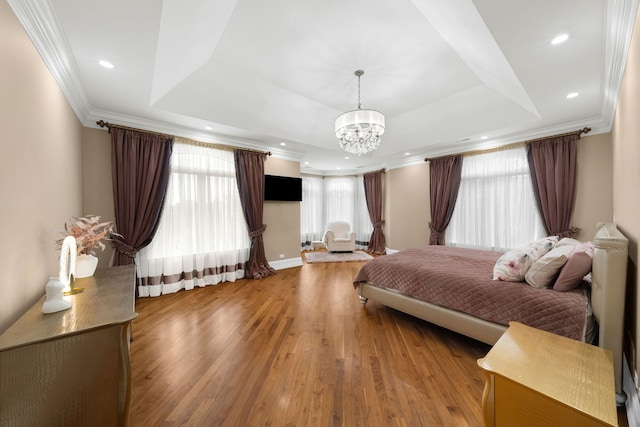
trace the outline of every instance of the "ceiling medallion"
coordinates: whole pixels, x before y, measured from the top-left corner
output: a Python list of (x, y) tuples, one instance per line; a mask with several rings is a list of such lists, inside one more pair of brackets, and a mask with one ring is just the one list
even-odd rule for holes
[(379, 148), (380, 138), (385, 130), (385, 118), (383, 114), (378, 111), (363, 109), (360, 100), (360, 79), (364, 72), (363, 70), (357, 70), (353, 73), (358, 79), (358, 103), (356, 109), (345, 113), (339, 116), (335, 122), (335, 132), (341, 148), (348, 152), (359, 156)]

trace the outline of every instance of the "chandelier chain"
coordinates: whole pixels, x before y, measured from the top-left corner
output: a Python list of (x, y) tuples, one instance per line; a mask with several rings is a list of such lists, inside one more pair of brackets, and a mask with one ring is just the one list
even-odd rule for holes
[(360, 79), (362, 74), (356, 73), (358, 80), (358, 87), (357, 85), (358, 91), (357, 89), (358, 98), (357, 109), (360, 110), (362, 109), (360, 94), (361, 93), (360, 86)]

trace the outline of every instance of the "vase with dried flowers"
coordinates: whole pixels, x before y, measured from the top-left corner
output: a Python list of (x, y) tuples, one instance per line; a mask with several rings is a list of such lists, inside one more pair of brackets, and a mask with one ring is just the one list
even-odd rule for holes
[(106, 246), (103, 242), (105, 240), (111, 240), (112, 235), (120, 236), (114, 230), (115, 224), (111, 221), (101, 222), (101, 217), (94, 215), (79, 217), (73, 217), (65, 223), (64, 230), (59, 231), (64, 237), (56, 241), (56, 243), (60, 249), (65, 236), (72, 236), (76, 239), (77, 253), (75, 278), (89, 277), (93, 275), (98, 263), (98, 259), (95, 255), (97, 249), (104, 250)]

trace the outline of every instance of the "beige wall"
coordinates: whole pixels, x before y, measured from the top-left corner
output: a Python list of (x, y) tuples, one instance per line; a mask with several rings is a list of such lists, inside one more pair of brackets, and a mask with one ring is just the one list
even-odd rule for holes
[[(110, 136), (107, 130), (88, 128), (83, 128), (82, 136), (83, 152), (82, 158), (84, 187), (83, 188), (83, 215), (99, 215), (104, 221), (115, 221), (112, 187), (111, 166), (111, 149)], [(106, 268), (110, 265), (113, 249), (107, 241), (105, 251), (96, 251), (99, 259), (98, 269)]]
[(581, 229), (576, 238), (583, 241), (591, 240), (596, 231), (596, 223), (601, 222), (611, 222), (613, 218), (612, 197), (613, 182), (612, 173), (612, 145), (610, 133), (582, 137), (578, 143), (577, 168), (577, 191), (572, 225)]
[(420, 164), (397, 169), (388, 170), (385, 175), (385, 234), (387, 247), (396, 250), (400, 250), (428, 244), (429, 238), (430, 205), (429, 200), (429, 164), (425, 162)]
[(626, 66), (612, 131), (613, 151), (613, 212), (614, 220), (620, 229), (630, 240), (630, 253), (625, 314), (626, 344), (625, 352), (632, 368), (637, 370), (640, 364), (637, 348), (640, 337), (640, 318), (638, 314), (639, 304), (637, 287), (638, 281), (638, 244), (640, 237), (640, 102), (640, 25), (639, 14), (636, 18), (634, 31)]
[(82, 127), (66, 99), (7, 3), (3, 1), (0, 5), (0, 55), (2, 62), (0, 69), (0, 127), (3, 133), (3, 140), (0, 144), (0, 197), (2, 208), (0, 231), (3, 240), (0, 246), (0, 269), (2, 276), (0, 287), (0, 331), (4, 330), (44, 294), (44, 288), (48, 277), (58, 275), (59, 253), (55, 248), (55, 242), (60, 236), (58, 232), (69, 217), (81, 214), (82, 203), (81, 142)]
[[(300, 257), (301, 246), (300, 237), (300, 202), (266, 201), (264, 205), (263, 222), (268, 226), (263, 236), (267, 261), (273, 261)], [(268, 157), (265, 167), (265, 174), (292, 177), (300, 177), (300, 166), (298, 162)]]

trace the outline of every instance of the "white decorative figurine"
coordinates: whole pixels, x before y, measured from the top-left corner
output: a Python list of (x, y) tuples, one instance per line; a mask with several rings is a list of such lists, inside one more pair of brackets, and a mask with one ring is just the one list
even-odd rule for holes
[(71, 307), (71, 302), (63, 298), (63, 290), (70, 285), (71, 276), (75, 271), (75, 266), (77, 251), (75, 238), (71, 236), (67, 236), (64, 240), (62, 246), (60, 260), (60, 266), (59, 277), (51, 277), (46, 285), (46, 299), (42, 308), (43, 313), (52, 313), (65, 310)]
[(63, 298), (63, 291), (64, 287), (58, 277), (51, 277), (46, 285), (46, 299), (43, 305), (42, 310), (43, 313), (52, 313), (65, 310), (71, 307), (71, 302)]

